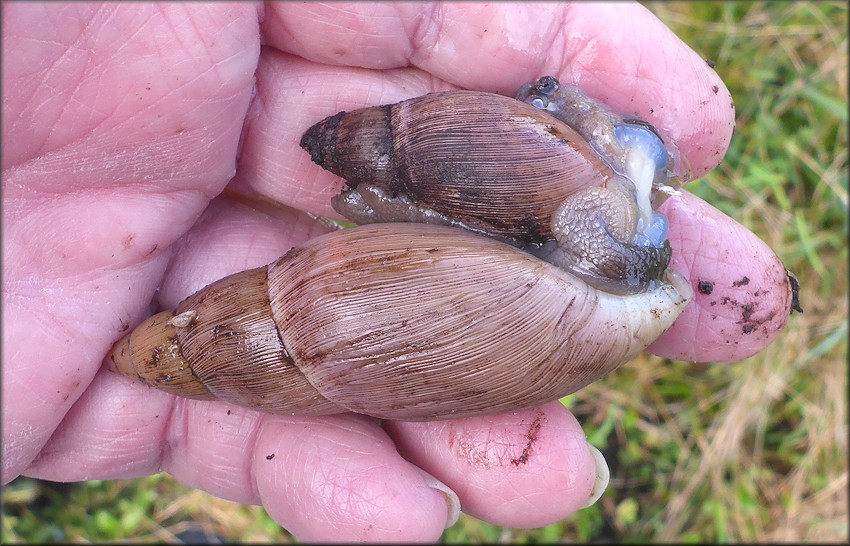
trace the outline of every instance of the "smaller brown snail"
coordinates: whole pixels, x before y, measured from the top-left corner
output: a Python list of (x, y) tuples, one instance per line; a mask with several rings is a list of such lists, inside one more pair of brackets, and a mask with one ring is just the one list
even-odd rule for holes
[[(175, 310), (156, 314), (116, 344), (106, 361), (109, 368), (184, 397), (221, 400), (271, 413), (318, 415), (351, 411), (383, 418), (421, 420), (491, 414), (538, 405), (576, 391), (626, 362), (668, 328), (693, 296), (689, 282), (668, 268), (670, 253), (664, 217), (651, 208), (681, 182), (680, 166), (658, 135), (645, 124), (621, 120), (573, 88), (563, 91), (555, 78), (544, 78), (521, 89), (517, 99), (467, 91), (434, 94), (393, 105), (337, 114), (308, 129), (301, 142), (316, 162), (347, 179), (350, 187), (334, 201), (335, 209), (363, 226), (327, 234), (294, 249), (270, 265), (224, 278), (184, 300)], [(568, 113), (549, 114), (556, 103)]]
[(555, 78), (545, 77), (520, 89), (516, 100), (500, 95), (469, 91), (435, 93), (394, 104), (338, 113), (309, 128), (300, 142), (316, 163), (345, 179), (350, 187), (331, 202), (339, 213), (357, 223), (392, 222), (422, 222), (457, 226), (515, 245), (580, 276), (598, 288), (616, 292), (637, 291), (661, 277), (670, 259), (665, 216), (652, 210), (681, 185), (688, 172), (673, 147), (665, 144), (652, 126), (639, 120), (624, 120), (574, 87), (562, 87)]

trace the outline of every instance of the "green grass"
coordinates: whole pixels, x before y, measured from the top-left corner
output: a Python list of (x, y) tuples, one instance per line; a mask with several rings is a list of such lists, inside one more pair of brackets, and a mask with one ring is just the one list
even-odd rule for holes
[[(445, 542), (679, 541), (847, 541), (847, 284), (848, 278), (847, 3), (648, 3), (651, 9), (702, 56), (713, 61), (734, 96), (738, 117), (735, 137), (721, 166), (688, 189), (736, 218), (766, 241), (800, 279), (804, 315), (795, 314), (780, 339), (759, 355), (732, 365), (691, 364), (644, 356), (606, 379), (565, 400), (582, 424), (591, 442), (603, 451), (611, 467), (612, 481), (600, 502), (562, 522), (539, 530), (504, 530), (465, 516), (442, 536)], [(3, 541), (172, 541), (182, 532), (195, 529), (242, 541), (292, 541), (259, 507), (242, 507), (181, 486), (165, 475), (143, 479), (84, 483), (60, 492), (24, 477), (4, 488)]]

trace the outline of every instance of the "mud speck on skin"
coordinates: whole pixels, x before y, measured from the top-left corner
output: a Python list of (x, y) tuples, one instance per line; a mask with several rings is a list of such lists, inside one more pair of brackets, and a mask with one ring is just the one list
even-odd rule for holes
[(714, 286), (713, 282), (700, 279), (698, 282), (698, 289), (699, 293), (705, 295), (709, 295), (713, 292)]
[(747, 322), (751, 319), (753, 312), (753, 304), (749, 303), (743, 305), (742, 308), (743, 312), (742, 313), (742, 317), (743, 321)]
[(790, 307), (792, 311), (796, 311), (803, 314), (803, 310), (800, 305), (799, 292), (800, 287), (799, 282), (795, 275), (790, 271), (789, 272), (786, 268), (786, 272), (792, 293)]
[[(741, 312), (741, 320), (737, 323), (741, 325), (743, 334), (751, 334), (759, 328), (773, 321), (775, 317), (775, 313), (771, 312), (766, 317), (760, 318), (755, 318), (754, 315), (758, 308), (758, 301), (743, 304), (733, 303), (740, 306)], [(762, 333), (767, 334), (766, 328), (762, 328)]]
[(532, 452), (534, 445), (538, 439), (538, 435), (542, 425), (541, 421), (542, 417), (541, 413), (537, 413), (533, 421), (530, 425), (526, 436), (527, 442), (519, 456), (512, 458), (510, 462), (514, 466), (519, 466), (527, 463)]
[(742, 277), (739, 281), (735, 281), (731, 284), (735, 287), (739, 287), (749, 285), (750, 279), (746, 276)]

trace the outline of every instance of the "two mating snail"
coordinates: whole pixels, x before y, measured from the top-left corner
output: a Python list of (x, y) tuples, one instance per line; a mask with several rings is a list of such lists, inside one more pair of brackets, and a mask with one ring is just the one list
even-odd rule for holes
[(351, 411), (386, 419), (425, 420), (492, 414), (534, 406), (563, 397), (600, 378), (635, 356), (669, 327), (693, 296), (689, 282), (671, 269), (666, 217), (654, 210), (688, 175), (676, 153), (645, 121), (623, 119), (575, 89), (546, 76), (520, 89), (516, 98), (471, 91), (435, 93), (394, 104), (338, 113), (309, 128), (300, 143), (316, 163), (347, 180), (348, 188), (332, 200), (336, 211), (361, 226), (326, 234), (288, 252), (270, 265), (229, 276), (188, 297), (175, 309), (154, 315), (117, 343), (107, 359), (109, 368), (175, 394), (198, 399), (217, 399), (269, 413), (319, 415)]

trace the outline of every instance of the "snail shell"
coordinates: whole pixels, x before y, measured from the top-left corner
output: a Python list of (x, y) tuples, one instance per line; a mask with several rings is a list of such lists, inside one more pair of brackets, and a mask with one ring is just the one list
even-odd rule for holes
[(570, 274), (508, 245), (449, 227), (410, 223), (369, 225), (335, 232), (308, 241), (268, 266), (230, 276), (185, 299), (176, 309), (153, 316), (117, 344), (106, 361), (111, 369), (173, 393), (200, 399), (218, 399), (270, 413), (319, 415), (350, 411), (387, 419), (426, 420), (491, 414), (530, 407), (562, 397), (596, 380), (634, 356), (671, 325), (690, 298), (690, 284), (669, 270), (666, 282), (638, 294), (619, 296), (596, 290)]
[(576, 131), (544, 111), (505, 96), (469, 91), (452, 91), (430, 94), (395, 104), (339, 113), (313, 126), (304, 134), (301, 143), (318, 165), (344, 178), (352, 188), (364, 184), (375, 185), (391, 195), (403, 194), (414, 202), (427, 204), (436, 211), (483, 232), (529, 243), (553, 239), (549, 220), (566, 197), (587, 186), (601, 186), (615, 173)]

